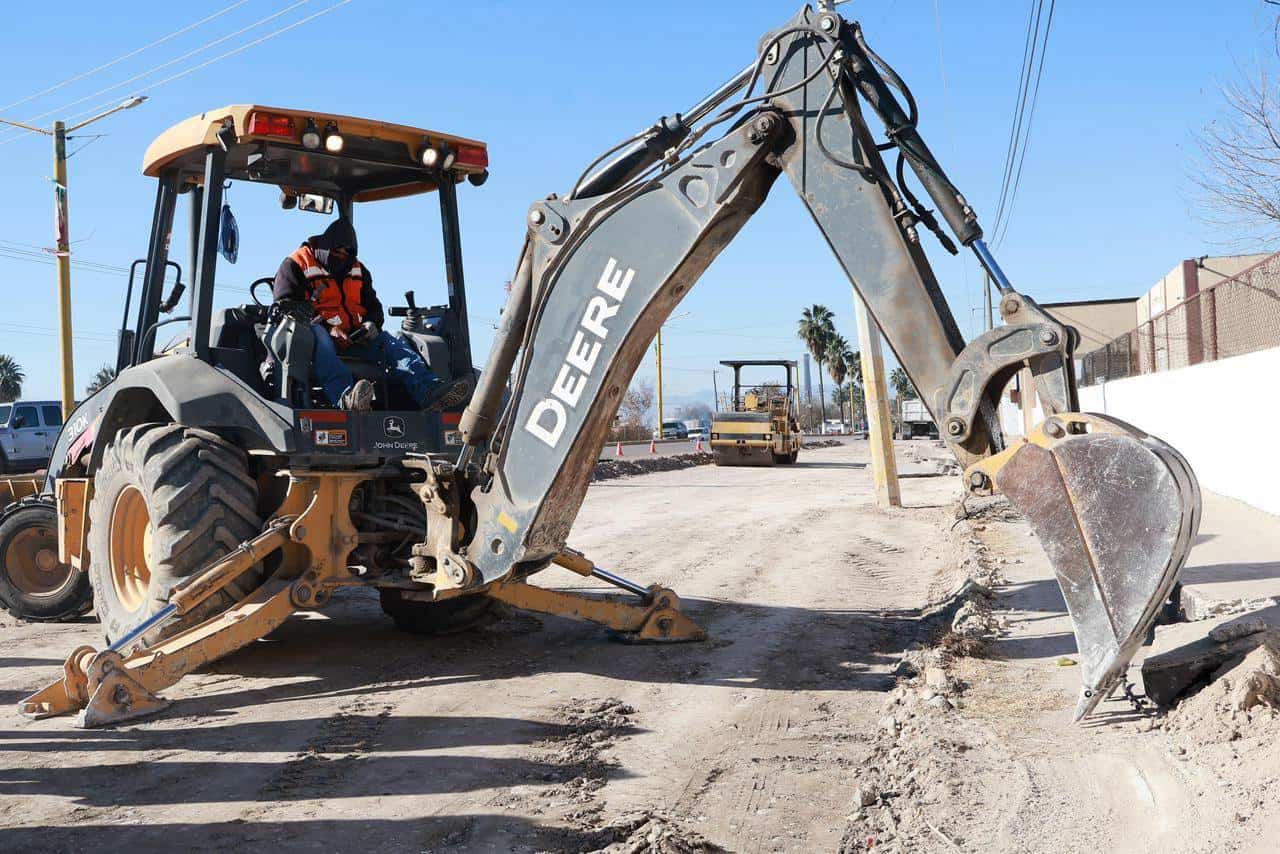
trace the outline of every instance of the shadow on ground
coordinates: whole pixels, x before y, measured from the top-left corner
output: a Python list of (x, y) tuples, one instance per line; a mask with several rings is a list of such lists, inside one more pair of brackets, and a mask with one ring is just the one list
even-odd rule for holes
[[(1189, 566), (1183, 571), (1182, 580), (1185, 586), (1203, 583), (1249, 581), (1280, 579), (1280, 562), (1253, 562), (1223, 563), (1193, 566)], [(1280, 596), (1280, 583), (1273, 593)]]
[(139, 824), (87, 823), (72, 827), (38, 826), (0, 830), (0, 850), (31, 852), (35, 854), (86, 850), (147, 852), (251, 850), (377, 851), (383, 854), (405, 852), (508, 852), (514, 850), (577, 852), (600, 848), (620, 840), (608, 830), (587, 830), (544, 824), (500, 814), (424, 817), (408, 819), (314, 820), (282, 822), (243, 821)]

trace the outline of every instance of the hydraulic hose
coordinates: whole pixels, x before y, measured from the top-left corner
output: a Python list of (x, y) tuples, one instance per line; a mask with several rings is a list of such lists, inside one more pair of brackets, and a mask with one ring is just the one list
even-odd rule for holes
[(463, 460), (470, 455), (470, 451), (490, 438), (496, 425), (503, 393), (522, 340), (531, 305), (532, 277), (532, 244), (526, 241), (512, 285), (511, 293), (501, 319), (486, 365), (480, 376), (477, 387), (460, 420), (459, 428), (464, 442)]

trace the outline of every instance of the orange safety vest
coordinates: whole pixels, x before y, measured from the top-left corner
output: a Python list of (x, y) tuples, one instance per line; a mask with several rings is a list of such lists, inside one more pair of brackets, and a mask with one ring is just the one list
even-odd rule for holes
[(354, 263), (349, 273), (340, 285), (317, 261), (314, 253), (309, 245), (303, 244), (289, 256), (299, 266), (308, 285), (309, 295), (317, 313), (327, 325), (340, 328), (344, 333), (349, 333), (363, 322), (366, 310), (361, 301), (364, 282), (363, 271), (358, 261)]

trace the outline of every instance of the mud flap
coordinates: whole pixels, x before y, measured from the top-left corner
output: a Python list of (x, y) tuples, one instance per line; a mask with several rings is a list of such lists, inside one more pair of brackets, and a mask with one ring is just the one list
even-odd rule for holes
[(1071, 617), (1081, 661), (1082, 693), (1074, 714), (1077, 721), (1089, 713), (1118, 686), (1178, 578), (1198, 531), (1202, 503), (1197, 480), (1184, 458), (1168, 444), (1116, 419), (1071, 413), (1049, 419), (1025, 441), (978, 465), (1030, 522), (1052, 564)]

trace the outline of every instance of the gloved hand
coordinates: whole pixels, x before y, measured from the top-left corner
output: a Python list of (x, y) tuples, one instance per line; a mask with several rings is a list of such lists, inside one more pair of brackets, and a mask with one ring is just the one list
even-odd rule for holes
[(365, 338), (370, 339), (377, 338), (381, 333), (381, 327), (376, 323), (367, 319), (361, 325), (366, 332)]

